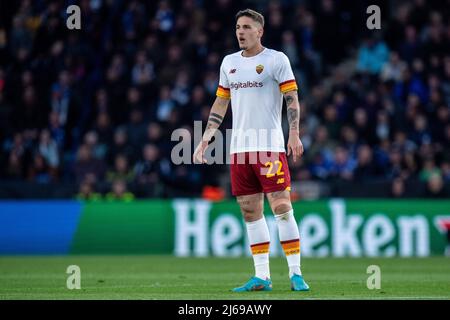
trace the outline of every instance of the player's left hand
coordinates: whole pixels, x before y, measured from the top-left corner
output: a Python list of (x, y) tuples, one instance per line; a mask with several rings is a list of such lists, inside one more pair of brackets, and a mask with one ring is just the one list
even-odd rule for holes
[(296, 162), (298, 157), (299, 160), (304, 151), (304, 148), (302, 143), (297, 132), (296, 134), (290, 133), (287, 146), (287, 156), (290, 156), (291, 152), (293, 156), (293, 161)]
[(208, 146), (208, 141), (202, 140), (196, 148), (193, 155), (193, 163), (196, 164), (200, 164), (207, 163), (206, 159), (204, 157), (205, 151)]

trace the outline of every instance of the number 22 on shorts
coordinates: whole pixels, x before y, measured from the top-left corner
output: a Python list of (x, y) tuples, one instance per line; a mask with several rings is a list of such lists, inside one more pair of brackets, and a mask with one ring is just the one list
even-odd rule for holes
[[(270, 178), (276, 175), (278, 176), (280, 175), (284, 175), (284, 172), (280, 170), (282, 170), (282, 162), (278, 160), (277, 160), (273, 162), (271, 161), (269, 161), (264, 164), (265, 167), (268, 167), (268, 170), (265, 177)], [(276, 173), (273, 173), (274, 162), (277, 167), (278, 165)]]

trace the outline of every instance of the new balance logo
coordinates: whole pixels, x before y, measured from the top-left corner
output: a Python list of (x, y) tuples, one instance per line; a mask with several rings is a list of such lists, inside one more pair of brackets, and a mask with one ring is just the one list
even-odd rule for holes
[(229, 72), (229, 74), (232, 74), (236, 72), (236, 69), (231, 69)]
[(285, 182), (285, 179), (284, 178), (280, 178), (277, 180), (277, 184), (281, 184)]

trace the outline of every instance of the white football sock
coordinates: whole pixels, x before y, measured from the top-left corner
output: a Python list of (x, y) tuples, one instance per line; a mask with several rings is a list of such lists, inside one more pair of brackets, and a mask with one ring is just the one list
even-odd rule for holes
[(261, 219), (251, 222), (246, 222), (247, 233), (253, 257), (255, 269), (255, 276), (265, 280), (270, 277), (269, 260), (269, 253), (270, 237), (268, 227), (264, 215)]
[(275, 215), (276, 222), (278, 227), (279, 238), (286, 256), (289, 268), (289, 277), (291, 277), (295, 274), (301, 275), (300, 260), (300, 240), (298, 226), (295, 219), (292, 208), (291, 210), (285, 213), (279, 215)]

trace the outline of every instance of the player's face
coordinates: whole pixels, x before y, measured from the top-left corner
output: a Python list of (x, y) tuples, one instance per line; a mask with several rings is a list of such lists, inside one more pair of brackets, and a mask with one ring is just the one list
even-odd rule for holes
[(236, 27), (236, 36), (241, 50), (248, 50), (260, 43), (263, 32), (261, 25), (249, 17), (243, 16), (237, 20)]

